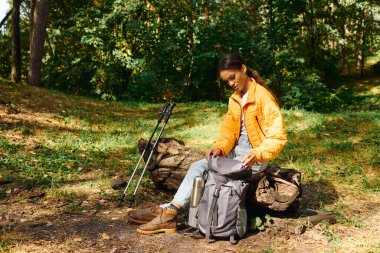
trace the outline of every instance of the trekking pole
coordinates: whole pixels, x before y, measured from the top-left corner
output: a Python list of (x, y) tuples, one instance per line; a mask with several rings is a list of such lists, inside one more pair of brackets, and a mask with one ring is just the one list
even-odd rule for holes
[(142, 179), (147, 167), (149, 163), (155, 148), (157, 145), (160, 137), (165, 127), (168, 122), (172, 112), (176, 104), (174, 102), (170, 107), (167, 112), (167, 116), (161, 129), (153, 146), (151, 150), (148, 158), (146, 162), (143, 170), (141, 174), (138, 182), (135, 189), (133, 194), (130, 198), (128, 207), (130, 208), (132, 205), (132, 204), (134, 201), (137, 191)]
[(145, 146), (139, 159), (138, 162), (135, 167), (132, 174), (124, 191), (119, 201), (118, 206), (119, 207), (121, 207), (123, 201), (130, 184), (131, 183), (134, 176), (143, 157), (148, 147), (148, 146), (152, 139), (159, 125), (166, 114), (167, 112), (167, 108), (168, 108), (170, 104), (168, 101), (163, 107), (161, 110), (158, 118), (157, 123), (148, 141)]

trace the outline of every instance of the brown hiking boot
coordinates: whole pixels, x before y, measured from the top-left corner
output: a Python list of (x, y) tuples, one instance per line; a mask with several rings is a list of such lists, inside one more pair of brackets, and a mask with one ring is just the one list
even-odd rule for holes
[(175, 233), (176, 231), (176, 220), (178, 212), (178, 211), (172, 208), (168, 207), (163, 209), (160, 215), (159, 215), (150, 222), (146, 224), (142, 225), (137, 228), (137, 232), (144, 234), (153, 234), (161, 232), (170, 233)]
[(162, 212), (162, 208), (160, 207), (153, 212), (140, 209), (132, 209), (127, 212), (127, 220), (138, 224), (145, 224), (151, 221), (155, 218)]

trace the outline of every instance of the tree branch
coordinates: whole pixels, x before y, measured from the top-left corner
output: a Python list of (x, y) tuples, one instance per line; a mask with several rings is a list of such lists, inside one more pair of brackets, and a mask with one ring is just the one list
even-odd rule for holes
[(11, 16), (13, 10), (13, 6), (2, 20), (0, 24), (0, 28), (6, 23), (7, 19)]
[[(13, 9), (13, 6), (8, 12), (5, 17), (4, 17), (0, 23), (0, 28), (4, 25), (12, 13)], [(25, 0), (20, 0), (20, 6), (24, 1)]]

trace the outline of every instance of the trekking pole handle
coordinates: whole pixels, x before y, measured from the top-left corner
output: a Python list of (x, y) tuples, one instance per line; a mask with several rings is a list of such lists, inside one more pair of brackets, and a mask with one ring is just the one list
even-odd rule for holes
[(160, 112), (158, 119), (159, 122), (162, 120), (166, 113), (168, 106), (169, 108), (170, 102), (167, 102), (163, 107)]
[(168, 110), (166, 119), (165, 120), (165, 124), (167, 124), (174, 108), (176, 105), (176, 103), (173, 103)]
[(170, 102), (167, 102), (161, 109), (160, 114), (159, 114), (156, 126), (149, 139), (146, 143), (144, 149), (143, 148), (144, 152), (145, 152), (145, 151), (148, 147), (148, 146), (150, 143), (154, 135), (154, 134), (156, 131), (164, 116), (166, 115), (167, 110), (168, 106), (169, 108)]

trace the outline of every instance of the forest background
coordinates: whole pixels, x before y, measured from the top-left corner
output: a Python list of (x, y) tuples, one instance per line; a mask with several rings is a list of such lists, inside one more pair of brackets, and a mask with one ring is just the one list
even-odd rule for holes
[[(225, 100), (230, 93), (217, 76), (216, 69), (217, 62), (221, 55), (232, 52), (239, 54), (247, 61), (247, 65), (257, 71), (280, 99), (284, 108), (296, 107), (320, 111), (329, 111), (359, 102), (346, 80), (355, 73), (365, 74), (365, 63), (370, 59), (373, 72), (379, 73), (380, 67), (378, 60), (380, 20), (379, 2), (372, 0), (361, 1), (343, 0), (328, 1), (298, 0), (209, 1), (205, 0), (179, 1), (174, 4), (170, 1), (127, 0), (119, 1), (77, 1), (19, 0), (7, 1), (21, 11), (13, 13), (8, 22), (2, 21), (0, 40), (0, 77), (17, 81), (23, 79), (34, 85), (46, 86), (76, 94), (92, 96), (107, 100), (122, 99), (140, 101), (156, 101), (163, 100), (184, 101)], [(48, 19), (38, 17), (48, 15)]]

